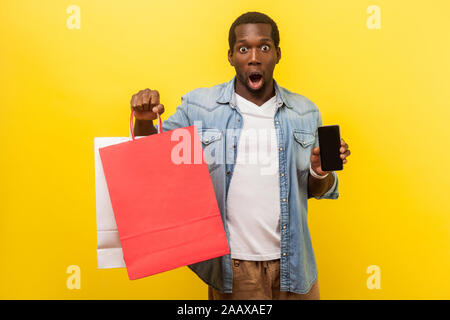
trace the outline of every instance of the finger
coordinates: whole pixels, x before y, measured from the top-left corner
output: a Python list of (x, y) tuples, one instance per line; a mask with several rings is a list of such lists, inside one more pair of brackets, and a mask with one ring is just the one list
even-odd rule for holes
[(150, 93), (151, 93), (150, 89), (146, 88), (142, 93), (142, 107), (144, 111), (149, 111), (150, 109)]
[(321, 154), (320, 153), (320, 148), (318, 147), (316, 147), (312, 149), (312, 154), (317, 155)]
[(344, 159), (348, 156), (350, 155), (350, 150), (345, 151), (347, 152), (341, 154), (340, 156), (343, 160)]
[(344, 159), (343, 162), (343, 164), (347, 163), (347, 159)]
[(133, 110), (137, 112), (140, 111), (142, 111), (142, 109), (139, 103), (139, 94), (135, 94), (134, 96), (133, 103)]
[(341, 153), (345, 153), (348, 149), (348, 144), (345, 144), (344, 146), (340, 148), (340, 151)]
[(344, 139), (341, 138), (341, 145), (344, 145), (345, 147), (345, 143)]
[(157, 113), (162, 114), (164, 111), (164, 105), (160, 104), (157, 106), (153, 107), (152, 111), (155, 113)]
[(136, 111), (135, 108), (135, 103), (136, 95), (133, 95), (131, 99), (130, 104), (132, 110)]
[(143, 111), (143, 105), (142, 100), (143, 96), (142, 91), (138, 91), (140, 92), (136, 95), (135, 103), (135, 107), (137, 111)]
[(158, 106), (160, 103), (160, 99), (159, 92), (156, 90), (152, 90), (150, 94), (151, 98), (150, 105), (151, 107)]

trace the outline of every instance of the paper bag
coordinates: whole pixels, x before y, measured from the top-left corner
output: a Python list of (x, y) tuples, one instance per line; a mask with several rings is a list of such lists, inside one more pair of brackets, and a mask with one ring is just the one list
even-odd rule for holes
[(130, 119), (130, 129), (133, 140), (105, 147), (99, 147), (99, 151), (113, 211), (123, 252), (123, 256), (129, 278), (133, 280), (187, 265), (229, 254), (229, 250), (224, 228), (207, 166), (204, 159), (196, 126), (187, 127), (136, 139), (132, 130), (133, 112)]

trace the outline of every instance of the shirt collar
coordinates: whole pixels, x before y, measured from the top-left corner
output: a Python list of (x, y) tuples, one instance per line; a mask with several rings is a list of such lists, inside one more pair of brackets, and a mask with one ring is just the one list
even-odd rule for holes
[[(236, 74), (222, 89), (219, 97), (216, 101), (219, 103), (229, 103), (232, 108), (234, 109), (236, 105), (236, 97), (234, 93), (235, 92), (234, 87), (235, 82), (236, 78)], [(274, 83), (275, 90), (276, 96), (276, 101), (277, 107), (283, 106), (283, 104), (289, 108), (292, 108), (287, 102), (286, 98), (275, 79), (273, 79)]]

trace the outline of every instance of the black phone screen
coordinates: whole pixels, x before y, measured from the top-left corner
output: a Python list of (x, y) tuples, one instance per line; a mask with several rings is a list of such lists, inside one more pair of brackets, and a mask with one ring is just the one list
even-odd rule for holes
[(321, 167), (323, 171), (334, 171), (343, 169), (343, 163), (340, 157), (340, 149), (341, 145), (340, 140), (340, 129), (338, 125), (330, 125), (328, 126), (322, 126), (318, 127), (318, 133), (320, 153), (321, 163)]

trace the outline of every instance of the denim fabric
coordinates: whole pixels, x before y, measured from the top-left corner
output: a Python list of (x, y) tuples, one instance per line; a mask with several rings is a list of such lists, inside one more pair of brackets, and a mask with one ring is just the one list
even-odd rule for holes
[[(318, 274), (307, 221), (308, 181), (311, 149), (318, 145), (317, 127), (323, 125), (319, 109), (307, 98), (283, 88), (274, 80), (277, 108), (274, 121), (279, 151), (280, 210), (281, 253), (280, 266), (280, 290), (303, 294), (308, 292), (317, 279)], [(229, 82), (206, 88), (198, 88), (182, 96), (182, 102), (173, 115), (163, 122), (163, 131), (196, 125), (202, 145), (227, 237), (229, 242), (229, 233), (226, 217), (226, 199), (235, 163), (239, 138), (243, 120), (239, 109), (236, 105), (234, 90), (235, 76)], [(231, 293), (233, 280), (231, 255), (226, 255), (188, 266), (207, 284), (223, 293)], [(325, 194), (315, 199), (338, 199), (338, 178), (336, 172), (332, 172), (335, 178), (334, 184)]]

